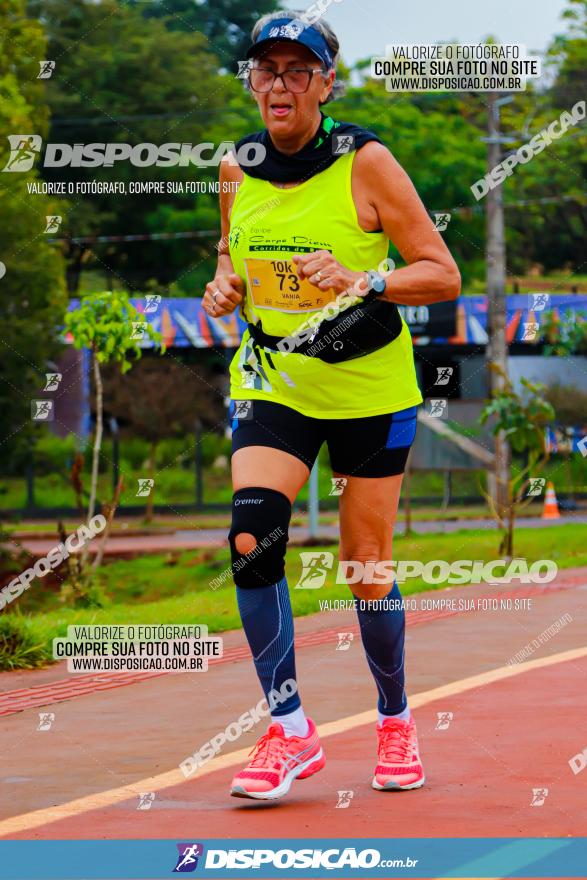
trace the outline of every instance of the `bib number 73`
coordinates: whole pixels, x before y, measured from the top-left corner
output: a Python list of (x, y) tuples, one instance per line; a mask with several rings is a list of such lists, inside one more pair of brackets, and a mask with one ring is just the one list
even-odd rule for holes
[(286, 289), (292, 292), (297, 292), (300, 288), (300, 282), (298, 277), (293, 268), (291, 263), (286, 261), (271, 261), (275, 276), (279, 279), (279, 287), (280, 291), (284, 291), (284, 284), (286, 285)]

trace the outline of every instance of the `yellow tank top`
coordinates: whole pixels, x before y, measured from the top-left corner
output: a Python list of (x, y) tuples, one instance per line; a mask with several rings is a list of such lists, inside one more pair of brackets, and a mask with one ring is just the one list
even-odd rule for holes
[[(331, 251), (336, 260), (352, 271), (375, 270), (388, 254), (388, 239), (383, 232), (369, 233), (360, 228), (350, 187), (354, 151), (343, 155), (326, 170), (293, 187), (283, 188), (245, 174), (234, 201), (230, 221), (229, 249), (234, 271), (244, 279), (247, 292), (240, 309), (246, 322), (257, 323), (260, 319), (264, 331), (272, 335), (286, 336), (295, 332), (305, 320), (322, 307), (300, 295), (298, 284), (287, 261), (292, 255), (324, 249)], [(275, 401), (314, 418), (356, 418), (398, 411), (423, 402), (416, 378), (411, 336), (404, 321), (402, 331), (393, 342), (370, 354), (336, 364), (328, 364), (315, 357), (254, 349), (247, 330), (230, 367), (231, 398)]]

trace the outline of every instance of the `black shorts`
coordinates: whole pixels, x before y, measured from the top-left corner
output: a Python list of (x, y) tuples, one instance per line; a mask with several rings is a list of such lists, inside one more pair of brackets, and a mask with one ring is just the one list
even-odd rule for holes
[(255, 400), (251, 401), (232, 401), (230, 409), (233, 430), (232, 441), (233, 453), (247, 446), (264, 446), (279, 449), (296, 457), (311, 469), (323, 443), (327, 443), (332, 470), (345, 476), (380, 477), (397, 475), (404, 472), (408, 454), (416, 433), (417, 407), (411, 407), (394, 413), (357, 418), (321, 419), (306, 416), (284, 405), (267, 401)]

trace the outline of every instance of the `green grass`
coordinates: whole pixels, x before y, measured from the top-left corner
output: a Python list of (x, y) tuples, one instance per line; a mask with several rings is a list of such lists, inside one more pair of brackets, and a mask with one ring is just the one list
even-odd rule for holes
[(25, 668), (32, 668), (45, 665), (51, 662), (50, 643), (38, 630), (34, 631), (29, 621), (17, 615), (2, 615), (0, 619), (0, 669), (8, 671)]
[[(194, 476), (192, 472), (178, 467), (168, 467), (155, 476), (154, 501), (156, 505), (169, 505), (169, 515), (174, 515), (174, 504), (195, 504)], [(76, 503), (73, 491), (62, 476), (55, 474), (37, 476), (35, 483), (35, 503), (40, 507), (75, 507)], [(230, 505), (232, 492), (229, 473), (207, 469), (204, 475), (203, 496), (204, 502)], [(413, 499), (428, 497), (442, 499), (444, 487), (444, 477), (441, 471), (417, 471), (412, 473), (411, 492)], [(25, 479), (2, 477), (0, 481), (0, 509), (23, 510), (26, 503)], [(452, 493), (454, 497), (465, 496), (482, 499), (479, 487), (485, 480), (485, 471), (452, 472)], [(130, 471), (125, 474), (125, 487), (120, 501), (121, 505), (135, 507), (138, 514), (145, 509), (144, 499), (136, 497), (138, 478), (145, 476), (145, 472)], [(552, 479), (558, 492), (569, 492), (569, 473), (560, 457), (552, 457), (540, 475)], [(328, 495), (332, 487), (330, 467), (326, 461), (321, 460), (319, 470), (319, 496), (323, 503), (334, 504), (336, 500)], [(573, 469), (574, 489), (578, 492), (587, 492), (587, 459), (574, 458)], [(101, 501), (109, 500), (112, 493), (111, 478), (109, 474), (102, 474), (99, 479), (98, 496)], [(308, 484), (299, 493), (299, 500), (306, 503), (308, 496)], [(89, 478), (84, 475), (84, 485), (89, 485)], [(459, 433), (470, 434), (463, 428)]]
[[(148, 556), (111, 563), (100, 569), (99, 583), (110, 604), (102, 608), (71, 608), (62, 606), (56, 589), (49, 590), (43, 581), (37, 581), (2, 615), (4, 619), (24, 621), (31, 644), (48, 646), (53, 637), (66, 635), (67, 625), (112, 624), (159, 624), (192, 623), (206, 624), (213, 633), (241, 627), (233, 588), (229, 580), (215, 591), (209, 583), (229, 567), (229, 549), (221, 549)], [(498, 537), (496, 531), (463, 531), (445, 535), (434, 534), (395, 539), (394, 556), (398, 559), (438, 560), (477, 559), (488, 561), (497, 558)], [(529, 564), (539, 559), (552, 559), (561, 568), (587, 566), (587, 525), (568, 524), (539, 529), (520, 528), (516, 534), (515, 555), (526, 558)], [(347, 585), (335, 583), (335, 570), (328, 572), (325, 585), (319, 590), (294, 590), (302, 569), (300, 554), (305, 548), (291, 548), (288, 553), (286, 571), (291, 588), (292, 606), (296, 617), (319, 612), (321, 600), (349, 598), (350, 594)], [(430, 586), (417, 579), (412, 579), (401, 586), (403, 595), (439, 588), (443, 585)], [(0, 669), (11, 668), (9, 657), (0, 645)], [(26, 653), (21, 653), (17, 659), (21, 668), (28, 666)], [(336, 546), (325, 546), (316, 550), (336, 553)]]

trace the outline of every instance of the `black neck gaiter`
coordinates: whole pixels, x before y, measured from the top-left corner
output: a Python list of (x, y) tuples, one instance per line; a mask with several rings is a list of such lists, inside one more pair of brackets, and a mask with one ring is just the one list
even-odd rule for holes
[(338, 122), (327, 116), (322, 115), (322, 121), (314, 137), (296, 153), (291, 155), (283, 154), (275, 147), (267, 129), (244, 137), (235, 144), (237, 151), (243, 144), (258, 143), (265, 147), (266, 153), (264, 160), (256, 166), (240, 166), (243, 172), (252, 177), (270, 181), (287, 183), (302, 182), (327, 169), (343, 154), (358, 149), (369, 141), (381, 142), (377, 136), (368, 130), (350, 123)]

